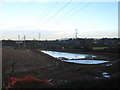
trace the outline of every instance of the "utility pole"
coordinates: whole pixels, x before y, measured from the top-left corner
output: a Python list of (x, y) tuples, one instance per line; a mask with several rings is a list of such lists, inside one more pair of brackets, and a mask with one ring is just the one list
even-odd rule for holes
[(40, 42), (41, 35), (39, 32), (39, 40)]
[(24, 34), (24, 36), (24, 49), (25, 47), (25, 40), (26, 38)]
[(75, 29), (76, 33), (75, 31), (75, 36), (76, 40), (78, 38), (77, 34), (78, 35), (77, 31), (79, 30), (77, 29)]
[(18, 40), (20, 40), (20, 35), (18, 35)]
[(20, 35), (18, 35), (18, 47), (20, 47)]

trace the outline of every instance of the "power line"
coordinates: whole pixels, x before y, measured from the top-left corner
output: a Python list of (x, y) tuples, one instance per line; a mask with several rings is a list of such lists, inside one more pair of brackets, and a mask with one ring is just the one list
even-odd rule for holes
[(53, 4), (49, 4), (47, 8), (45, 8), (45, 9), (41, 15), (40, 17), (45, 16), (43, 15), (47, 13), (45, 12), (49, 10), (49, 9), (52, 5)]
[(47, 23), (49, 22), (47, 21), (49, 21), (56, 16), (58, 15), (56, 14), (58, 14), (68, 5), (73, 1), (71, 0), (68, 2), (61, 8), (53, 15), (47, 20), (42, 24), (42, 26)]
[[(57, 2), (56, 2), (54, 3), (49, 4), (47, 8), (44, 10), (43, 14), (41, 14), (42, 19), (41, 20), (40, 22), (45, 20), (43, 19), (50, 13), (52, 9), (56, 6)], [(37, 30), (37, 26), (40, 24), (38, 23), (35, 28), (34, 30)], [(46, 11), (47, 11), (47, 12), (46, 13)]]
[[(88, 5), (92, 3), (93, 2), (89, 2), (89, 3), (82, 7), (77, 9), (77, 10), (68, 15), (69, 14), (67, 14), (62, 17), (63, 19), (62, 21), (60, 18), (61, 21), (57, 23), (55, 23), (55, 25), (60, 23), (67, 19), (71, 19), (69, 18), (77, 13), (80, 13), (78, 11), (82, 10), (83, 9), (88, 6)], [(66, 17), (66, 18), (65, 19), (65, 17)]]
[(50, 5), (52, 6), (48, 8), (48, 10), (44, 16), (45, 17), (50, 13), (57, 4), (57, 2), (53, 3), (53, 5)]
[[(41, 14), (42, 20), (40, 21), (43, 21), (46, 16), (50, 13), (55, 6), (56, 6), (57, 2), (54, 3), (49, 5), (44, 11), (42, 15)], [(42, 18), (42, 16), (43, 16), (43, 17)]]
[[(60, 17), (55, 21), (53, 22), (56, 22), (60, 20), (62, 19), (60, 18), (63, 18), (69, 14), (67, 13), (70, 13), (74, 11), (75, 11), (75, 7), (71, 9)], [(81, 3), (80, 1), (80, 4), (76, 6), (78, 7)], [(82, 1), (83, 2), (85, 0)]]
[[(70, 10), (69, 11), (69, 12), (66, 13), (59, 18), (55, 21), (52, 23), (52, 24), (57, 25), (62, 22), (66, 20), (66, 19), (70, 19), (70, 17), (76, 14), (77, 13), (79, 13), (77, 12), (83, 9), (88, 6), (88, 5), (92, 3), (92, 1), (90, 1), (90, 2), (83, 6), (75, 10), (74, 8)], [(55, 24), (53, 23), (55, 22)], [(69, 13), (70, 12), (70, 15)], [(61, 19), (62, 18), (64, 19)], [(58, 21), (59, 21), (59, 22), (58, 23)]]
[[(59, 24), (61, 22), (62, 22), (67, 19), (76, 14), (77, 12), (78, 14), (78, 11), (84, 8), (90, 4), (91, 2), (87, 4), (86, 5), (75, 10), (74, 11), (74, 7), (72, 10), (69, 11), (71, 11), (69, 15), (69, 12), (68, 12), (62, 17), (58, 19), (60, 19), (59, 23), (57, 20), (57, 24), (56, 21), (54, 25)], [(49, 20), (47, 20), (42, 24), (40, 28), (44, 26), (44, 24), (48, 23), (50, 20), (56, 16), (66, 7), (73, 1), (71, 0), (69, 1), (65, 4), (63, 4), (65, 5), (61, 8), (49, 18), (47, 19)], [(52, 7), (56, 6), (54, 5), (58, 3), (56, 1), (53, 6), (50, 7)], [(46, 14), (49, 15), (47, 13), (50, 13), (51, 11), (49, 8), (50, 12), (49, 10)], [(67, 18), (64, 18), (65, 17)], [(61, 19), (62, 18), (64, 19)]]

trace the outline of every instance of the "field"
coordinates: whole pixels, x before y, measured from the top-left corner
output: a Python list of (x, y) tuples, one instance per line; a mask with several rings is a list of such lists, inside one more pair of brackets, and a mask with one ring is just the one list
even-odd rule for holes
[[(113, 64), (113, 60), (109, 63), (107, 64), (112, 64), (112, 66), (106, 66), (106, 64), (94, 65), (89, 65), (75, 64), (62, 62), (50, 56), (40, 52), (39, 50), (31, 49), (32, 50), (24, 49), (17, 49), (3, 48), (2, 60), (3, 70), (3, 87), (5, 87), (7, 83), (7, 79), (12, 76), (13, 77), (17, 77), (19, 78), (24, 77), (28, 75), (31, 75), (40, 79), (47, 79), (56, 84), (58, 88), (65, 87), (72, 87), (76, 88), (77, 87), (81, 88), (98, 87), (117, 87), (118, 85), (118, 80), (119, 76), (118, 65), (120, 63), (116, 62), (115, 61), (119, 61), (118, 60), (114, 60), (114, 63)], [(104, 77), (103, 76), (102, 72), (108, 72), (111, 77), (111, 79)], [(12, 73), (11, 71), (13, 70), (14, 72)], [(13, 65), (13, 67), (10, 66)], [(106, 54), (105, 56), (107, 56)], [(111, 82), (113, 83), (110, 83)], [(104, 83), (106, 84), (103, 84)]]

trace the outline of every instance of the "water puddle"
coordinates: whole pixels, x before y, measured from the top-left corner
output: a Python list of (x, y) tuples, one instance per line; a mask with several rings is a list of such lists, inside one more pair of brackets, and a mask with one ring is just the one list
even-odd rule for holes
[(111, 77), (108, 72), (102, 72), (102, 76), (100, 77), (96, 77), (93, 79), (104, 79), (102, 78), (110, 79)]
[[(62, 61), (65, 62), (73, 63), (84, 64), (99, 64), (106, 63), (109, 61), (99, 60), (93, 60), (91, 59), (96, 57), (96, 56), (89, 54), (81, 54), (71, 53), (63, 52), (49, 51), (42, 50), (41, 52), (42, 52), (51, 56), (55, 58), (57, 58)], [(81, 60), (81, 59), (85, 59), (86, 60)], [(90, 60), (89, 61), (89, 59), (90, 59)]]
[(107, 64), (104, 66), (112, 66), (112, 64)]
[(100, 77), (95, 77), (95, 79), (103, 79)]
[(73, 63), (86, 64), (96, 64), (107, 63), (109, 61), (97, 60), (61, 60), (63, 61)]
[(102, 74), (104, 78), (110, 79), (110, 75), (106, 72), (103, 72)]
[(58, 79), (49, 79), (50, 82), (58, 84), (64, 84), (70, 82), (68, 80)]
[(61, 58), (72, 59), (76, 59), (89, 58), (93, 58), (97, 56), (86, 54), (80, 54), (72, 53), (62, 52), (50, 51), (46, 51), (42, 50), (41, 52), (45, 53), (56, 58)]

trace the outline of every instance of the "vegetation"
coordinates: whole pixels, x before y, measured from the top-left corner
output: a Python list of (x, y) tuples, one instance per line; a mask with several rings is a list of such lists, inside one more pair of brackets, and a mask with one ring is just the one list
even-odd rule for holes
[(108, 49), (108, 47), (93, 47), (93, 50), (101, 50)]
[[(96, 39), (90, 39), (82, 38), (74, 39), (70, 38), (66, 40), (52, 40), (48, 41), (48, 40), (43, 41), (31, 40), (26, 40), (25, 43), (25, 47), (24, 45), (24, 41), (19, 41), (7, 40), (3, 40), (2, 43), (3, 47), (6, 46), (4, 47), (8, 46), (6, 47), (10, 46), (16, 48), (23, 48), (36, 49), (40, 48), (39, 49), (56, 50), (71, 51), (77, 51), (79, 52), (84, 51), (103, 52), (116, 52), (120, 51), (117, 49), (120, 49), (119, 46), (120, 45), (119, 42), (120, 39), (118, 38), (111, 38), (113, 39), (108, 38)], [(17, 43), (20, 42), (21, 42), (21, 43)]]

